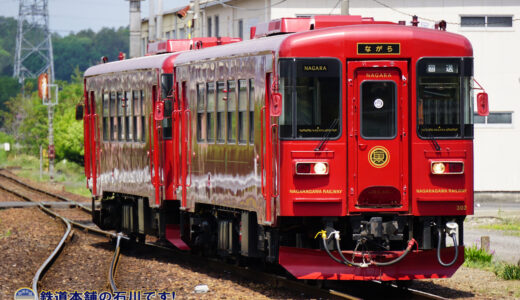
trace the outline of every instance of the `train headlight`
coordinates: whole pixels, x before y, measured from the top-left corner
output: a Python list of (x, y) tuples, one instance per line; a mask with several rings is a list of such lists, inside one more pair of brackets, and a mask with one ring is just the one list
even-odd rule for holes
[(327, 165), (324, 163), (319, 162), (314, 164), (314, 173), (318, 175), (322, 175), (327, 174)]
[(444, 163), (440, 162), (437, 162), (432, 164), (431, 170), (433, 174), (444, 174), (446, 170), (446, 167)]
[(296, 162), (295, 167), (295, 174), (298, 175), (328, 175), (329, 173), (329, 166), (327, 162)]

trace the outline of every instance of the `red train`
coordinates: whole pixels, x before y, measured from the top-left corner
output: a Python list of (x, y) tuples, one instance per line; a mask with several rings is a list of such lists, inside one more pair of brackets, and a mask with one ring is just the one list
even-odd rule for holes
[[(284, 18), (260, 25), (252, 30), (253, 39), (246, 41), (230, 38), (198, 38), (191, 40), (173, 40), (156, 45), (153, 55), (92, 66), (85, 73), (85, 171), (92, 194), (93, 219), (101, 228), (119, 230), (139, 239), (151, 234), (166, 239), (180, 249), (200, 249), (210, 254), (235, 258), (253, 258), (279, 264), (298, 279), (361, 280), (401, 280), (450, 277), (463, 262), (463, 223), (465, 216), (473, 213), (473, 52), (469, 41), (461, 35), (353, 16), (318, 16), (310, 18)], [(482, 93), (478, 102), (485, 107), (488, 96)]]

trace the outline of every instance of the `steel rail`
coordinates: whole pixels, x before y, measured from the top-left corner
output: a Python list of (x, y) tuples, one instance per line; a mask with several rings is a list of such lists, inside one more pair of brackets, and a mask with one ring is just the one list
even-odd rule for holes
[(0, 176), (12, 181), (29, 189), (33, 191), (38, 192), (65, 202), (68, 202), (75, 205), (81, 209), (83, 210), (91, 213), (91, 209), (76, 201), (74, 201), (62, 196), (53, 194), (47, 191), (32, 186), (17, 179), (10, 176), (6, 175), (3, 173), (1, 171), (6, 171), (6, 169), (0, 168)]
[(120, 248), (121, 234), (117, 234), (117, 238), (116, 247), (111, 263), (108, 276), (108, 279), (111, 291), (114, 293), (118, 291), (117, 285), (116, 284), (114, 278), (118, 264), (120, 255)]
[[(70, 235), (71, 228), (74, 227), (81, 229), (86, 233), (94, 234), (112, 238), (117, 238), (116, 249), (109, 271), (109, 285), (113, 292), (117, 292), (117, 287), (113, 279), (119, 259), (120, 253), (120, 243), (121, 239), (129, 240), (129, 238), (120, 234), (115, 233), (102, 230), (79, 223), (62, 216), (52, 210), (45, 207), (43, 203), (37, 202), (39, 203), (38, 207), (46, 213), (62, 220), (67, 225), (67, 229), (66, 233), (54, 251), (39, 269), (33, 280), (33, 291), (35, 291), (35, 300), (38, 300), (38, 296), (37, 285), (45, 273), (50, 267), (64, 247), (68, 236)], [(30, 198), (15, 191), (10, 190), (0, 184), (0, 189), (12, 194), (26, 201), (35, 202)]]
[(54, 250), (50, 255), (44, 262), (40, 267), (33, 278), (32, 283), (32, 288), (35, 294), (35, 300), (39, 300), (38, 285), (39, 281), (42, 279), (46, 272), (50, 267), (64, 248), (66, 243), (68, 239), (71, 234), (72, 226), (68, 220), (56, 214), (49, 209), (45, 208), (41, 203), (39, 206), (40, 209), (48, 214), (52, 215), (57, 218), (61, 219), (61, 221), (65, 224), (67, 228), (64, 234), (59, 243)]
[[(427, 299), (440, 300), (444, 300), (449, 299), (441, 296), (426, 292), (410, 288), (402, 288), (393, 283), (391, 284), (385, 285), (394, 289), (401, 289), (410, 293), (414, 296), (416, 296), (412, 299)], [(371, 281), (378, 284), (382, 286), (385, 284), (383, 282), (376, 280)]]

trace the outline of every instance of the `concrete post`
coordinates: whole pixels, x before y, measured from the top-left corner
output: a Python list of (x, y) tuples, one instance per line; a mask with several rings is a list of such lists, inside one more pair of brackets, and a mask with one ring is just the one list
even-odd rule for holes
[(162, 26), (163, 20), (163, 0), (157, 0), (158, 8), (157, 7), (156, 24), (156, 39), (158, 40), (162, 40), (163, 38), (163, 24)]
[(349, 15), (349, 0), (342, 0), (341, 3), (341, 15)]
[(141, 0), (129, 0), (130, 12), (130, 30), (129, 57), (132, 58), (138, 57), (143, 55), (141, 52), (140, 42), (141, 34), (141, 17), (140, 4)]
[(148, 30), (149, 32), (148, 41), (155, 41), (156, 37), (155, 36), (155, 30), (156, 32), (155, 25), (155, 9), (154, 4), (155, 0), (149, 0), (149, 13)]

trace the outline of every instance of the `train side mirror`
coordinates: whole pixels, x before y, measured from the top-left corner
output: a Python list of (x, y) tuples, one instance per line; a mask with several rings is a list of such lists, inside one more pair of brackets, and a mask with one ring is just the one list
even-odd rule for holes
[(76, 106), (75, 118), (78, 122), (79, 121), (83, 119), (84, 112), (84, 108), (82, 104), (79, 104), (77, 105)]
[(477, 95), (477, 111), (479, 116), (488, 116), (489, 114), (489, 110), (488, 95), (486, 92), (482, 92)]
[(271, 102), (271, 104), (270, 115), (274, 117), (278, 117), (281, 115), (282, 107), (282, 97), (281, 93), (275, 92), (276, 93), (272, 93)]
[(158, 121), (162, 121), (164, 118), (164, 102), (160, 101), (158, 101), (155, 106), (154, 116), (154, 120)]

